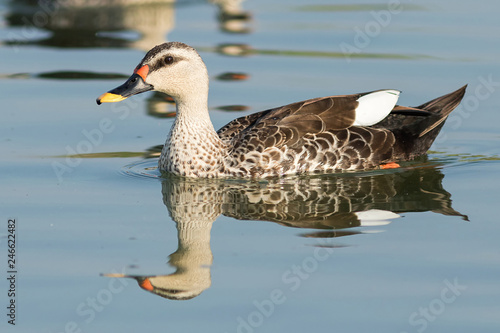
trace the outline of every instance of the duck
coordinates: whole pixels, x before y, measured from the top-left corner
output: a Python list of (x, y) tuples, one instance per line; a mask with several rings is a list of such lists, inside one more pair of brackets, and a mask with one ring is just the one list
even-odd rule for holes
[(434, 99), (416, 107), (397, 106), (400, 90), (385, 89), (355, 94), (314, 98), (258, 112), (237, 118), (216, 131), (211, 121), (208, 108), (209, 78), (206, 65), (197, 51), (192, 47), (180, 42), (166, 42), (152, 48), (139, 63), (125, 83), (97, 97), (97, 104), (121, 101), (131, 96), (149, 91), (157, 91), (171, 96), (176, 104), (176, 116), (159, 158), (158, 167), (161, 172), (183, 177), (200, 178), (255, 178), (284, 177), (288, 175), (329, 173), (364, 170), (398, 168), (401, 162), (408, 161), (426, 153), (437, 136), (451, 112), (459, 105), (465, 93), (467, 85), (453, 92)]

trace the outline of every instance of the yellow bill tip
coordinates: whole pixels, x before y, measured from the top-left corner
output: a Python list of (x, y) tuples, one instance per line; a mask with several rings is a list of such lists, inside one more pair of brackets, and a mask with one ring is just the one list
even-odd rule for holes
[(105, 103), (118, 102), (128, 98), (121, 95), (114, 94), (112, 93), (106, 92), (97, 98), (97, 104), (100, 105), (101, 103)]
[(117, 273), (111, 273), (107, 274), (103, 274), (101, 275), (107, 277), (120, 278), (127, 277), (126, 275)]

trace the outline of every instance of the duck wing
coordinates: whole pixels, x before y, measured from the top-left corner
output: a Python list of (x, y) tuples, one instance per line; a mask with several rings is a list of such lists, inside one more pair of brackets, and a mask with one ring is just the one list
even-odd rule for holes
[(355, 109), (357, 105), (356, 96), (340, 96), (319, 98), (298, 102), (235, 119), (218, 132), (222, 140), (232, 149), (245, 148), (249, 150), (262, 150), (268, 147), (280, 148), (285, 145), (290, 146), (294, 144), (307, 134), (319, 133), (328, 128), (339, 130), (352, 126), (355, 118)]
[(399, 92), (392, 90), (380, 90), (372, 92), (358, 94), (326, 97), (307, 100), (260, 112), (236, 119), (220, 129), (218, 133), (222, 140), (231, 147), (237, 148), (237, 146), (250, 144), (256, 148), (274, 147), (279, 148), (285, 145), (290, 146), (296, 143), (306, 135), (317, 134), (327, 131), (331, 132), (344, 130), (352, 126), (369, 126), (379, 122), (387, 116), (395, 106)]

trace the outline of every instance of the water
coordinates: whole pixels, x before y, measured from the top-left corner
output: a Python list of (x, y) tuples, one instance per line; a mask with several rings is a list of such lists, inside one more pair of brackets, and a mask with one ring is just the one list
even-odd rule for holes
[[(389, 8), (388, 2), (366, 1), (361, 6), (343, 2), (243, 1), (232, 20), (213, 2), (187, 1), (95, 8), (68, 1), (74, 7), (62, 8), (53, 2), (44, 9), (28, 1), (1, 1), (0, 89), (2, 98), (1, 148), (2, 266), (1, 303), (6, 314), (10, 300), (7, 267), (8, 218), (16, 220), (16, 328), (11, 328), (4, 314), (0, 326), (20, 332), (198, 331), (213, 332), (299, 332), (308, 330), (350, 332), (370, 331), (399, 332), (497, 332), (500, 327), (499, 244), (500, 227), (496, 213), (499, 185), (499, 35), (498, 2), (401, 1), (403, 7)], [(161, 177), (155, 168), (159, 149), (171, 125), (173, 105), (149, 92), (118, 104), (96, 107), (95, 97), (123, 82), (151, 46), (169, 40), (183, 41), (198, 48), (211, 74), (210, 109), (216, 129), (241, 115), (308, 98), (389, 88), (402, 89), (402, 105), (416, 105), (469, 84), (464, 104), (452, 114), (428, 156), (396, 170), (265, 181), (191, 181)]]

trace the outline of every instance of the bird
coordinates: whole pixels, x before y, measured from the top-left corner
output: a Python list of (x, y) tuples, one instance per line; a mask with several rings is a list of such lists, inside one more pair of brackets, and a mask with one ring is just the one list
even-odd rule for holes
[(176, 104), (176, 116), (161, 153), (158, 163), (160, 172), (183, 177), (200, 178), (249, 178), (256, 179), (301, 174), (316, 174), (378, 169), (399, 168), (402, 161), (408, 161), (425, 154), (439, 133), (449, 115), (459, 104), (465, 93), (467, 85), (453, 92), (434, 99), (416, 107), (404, 107), (396, 104), (400, 94), (399, 90), (385, 89), (355, 94), (314, 98), (258, 112), (235, 119), (216, 131), (210, 119), (208, 103), (209, 78), (206, 66), (196, 49), (181, 42), (168, 42), (153, 47), (144, 57), (124, 84), (97, 97), (97, 104), (121, 101), (133, 95), (149, 91), (157, 91), (171, 96)]

